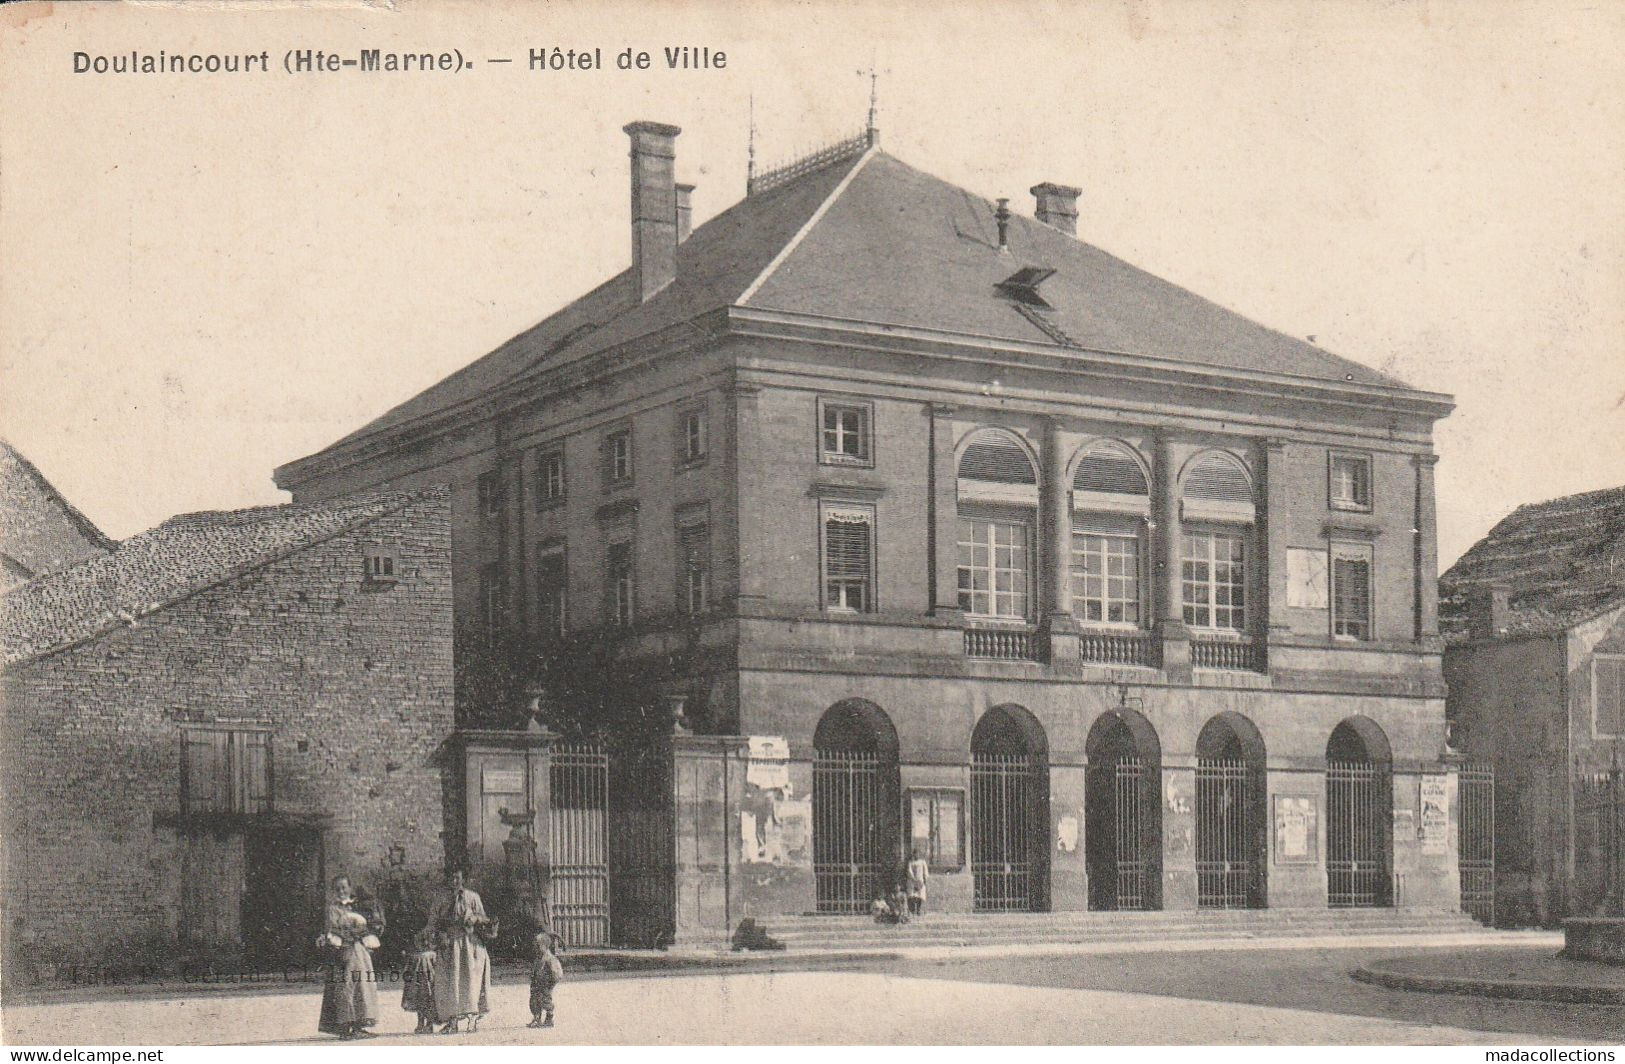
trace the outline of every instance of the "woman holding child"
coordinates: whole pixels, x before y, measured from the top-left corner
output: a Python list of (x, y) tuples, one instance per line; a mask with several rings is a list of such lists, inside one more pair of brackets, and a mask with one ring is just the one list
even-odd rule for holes
[(346, 1039), (375, 1037), (367, 1028), (378, 1022), (376, 979), (370, 952), (380, 946), (368, 916), (359, 911), (348, 877), (341, 875), (334, 878), (323, 931), (318, 937), (317, 944), (327, 959), (326, 972), (318, 1030)]

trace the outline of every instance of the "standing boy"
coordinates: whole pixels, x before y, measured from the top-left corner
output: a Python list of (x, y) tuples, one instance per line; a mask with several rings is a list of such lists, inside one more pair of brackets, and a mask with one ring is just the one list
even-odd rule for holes
[(553, 950), (553, 934), (544, 930), (533, 938), (533, 963), (531, 976), (530, 1008), (533, 1016), (529, 1028), (549, 1028), (554, 1026), (554, 1013), (553, 990), (563, 977), (562, 965)]

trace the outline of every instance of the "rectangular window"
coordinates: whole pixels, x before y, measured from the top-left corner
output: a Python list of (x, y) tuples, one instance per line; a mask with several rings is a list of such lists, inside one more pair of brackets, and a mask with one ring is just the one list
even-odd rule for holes
[(704, 407), (696, 407), (684, 411), (679, 417), (678, 448), (678, 461), (683, 464), (699, 463), (706, 458), (708, 451), (708, 429), (706, 411)]
[(611, 624), (624, 627), (632, 625), (635, 615), (635, 590), (633, 544), (630, 539), (609, 543), (606, 556), (606, 613)]
[(1593, 660), (1594, 716), (1594, 731), (1597, 736), (1625, 736), (1625, 657), (1597, 655)]
[(1194, 627), (1240, 631), (1245, 630), (1245, 540), (1241, 534), (1223, 532), (1189, 531), (1183, 535), (1182, 572), (1183, 614), (1185, 623)]
[(703, 614), (708, 608), (710, 545), (708, 524), (703, 521), (695, 521), (678, 526), (678, 560), (679, 582), (677, 597), (679, 611), (691, 615)]
[(1371, 607), (1372, 569), (1371, 551), (1369, 546), (1333, 544), (1331, 561), (1333, 636), (1346, 639), (1367, 640), (1372, 638), (1372, 611)]
[(958, 590), (960, 607), (968, 616), (1009, 620), (1026, 620), (1029, 614), (1030, 586), (1030, 530), (1027, 522), (962, 516), (958, 519)]
[(1369, 456), (1332, 452), (1329, 457), (1329, 502), (1332, 509), (1368, 511), (1372, 508), (1371, 491), (1371, 460)]
[(1082, 621), (1095, 623), (1139, 625), (1141, 621), (1140, 602), (1140, 540), (1137, 533), (1126, 528), (1119, 530), (1106, 527), (1101, 522), (1098, 527), (1081, 527), (1076, 523), (1073, 528), (1070, 579), (1073, 615)]
[(503, 513), (503, 501), (499, 471), (491, 470), (479, 475), (477, 482), (478, 510), (483, 521), (492, 522), (499, 521)]
[(270, 734), (266, 731), (213, 728), (182, 728), (183, 759), (181, 804), (183, 813), (266, 813), (272, 810)]
[(566, 490), (564, 456), (562, 451), (555, 450), (543, 453), (538, 457), (537, 472), (537, 494), (539, 503), (544, 504), (556, 502), (564, 498)]
[(605, 473), (607, 481), (612, 484), (630, 481), (633, 475), (633, 458), (632, 437), (629, 428), (611, 433), (605, 440)]
[(822, 510), (824, 607), (831, 611), (860, 613), (873, 611), (874, 516), (871, 507), (828, 505)]
[(870, 409), (867, 405), (820, 402), (821, 431), (820, 460), (825, 463), (867, 465), (872, 463)]
[(494, 638), (500, 633), (504, 620), (504, 596), (500, 568), (496, 563), (484, 565), (480, 572), (480, 618), (487, 638)]
[(556, 636), (564, 634), (566, 627), (566, 574), (564, 544), (554, 544), (542, 547), (537, 558), (537, 623), (543, 635)]

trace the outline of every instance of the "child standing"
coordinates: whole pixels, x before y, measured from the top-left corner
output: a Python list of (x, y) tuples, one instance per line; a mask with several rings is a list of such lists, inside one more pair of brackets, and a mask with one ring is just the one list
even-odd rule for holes
[(405, 1012), (416, 1012), (418, 1020), (415, 1033), (432, 1033), (436, 1017), (434, 994), (434, 974), (436, 959), (436, 944), (432, 933), (424, 930), (418, 932), (414, 939), (414, 949), (403, 974), (404, 988), (401, 1006)]
[(907, 865), (907, 902), (910, 914), (914, 916), (922, 915), (926, 896), (926, 886), (929, 875), (929, 864), (917, 850)]
[(533, 963), (531, 975), (530, 1009), (533, 1017), (529, 1026), (533, 1028), (549, 1028), (554, 1026), (554, 1013), (553, 990), (563, 977), (562, 965), (554, 951), (554, 935), (544, 930), (533, 938)]

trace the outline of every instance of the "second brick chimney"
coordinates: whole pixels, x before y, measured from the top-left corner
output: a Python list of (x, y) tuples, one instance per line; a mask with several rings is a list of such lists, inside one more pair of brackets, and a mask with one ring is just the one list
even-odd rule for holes
[(1036, 200), (1036, 216), (1039, 221), (1069, 235), (1076, 235), (1076, 223), (1078, 215), (1076, 201), (1081, 193), (1080, 189), (1046, 182), (1034, 186), (1029, 190)]
[(674, 141), (681, 131), (679, 127), (640, 120), (622, 128), (630, 136), (631, 188), (632, 267), (641, 301), (647, 301), (674, 280), (676, 247), (679, 239), (678, 198), (674, 177), (675, 154)]

